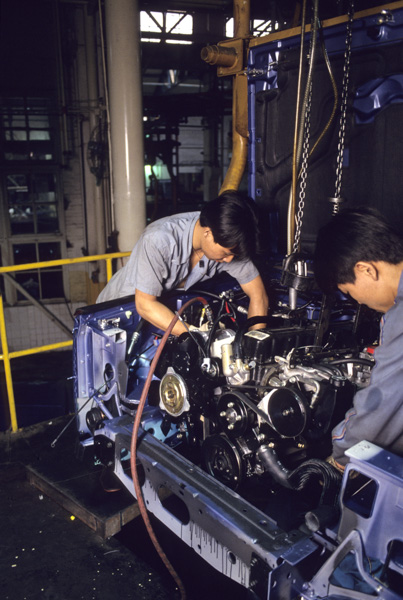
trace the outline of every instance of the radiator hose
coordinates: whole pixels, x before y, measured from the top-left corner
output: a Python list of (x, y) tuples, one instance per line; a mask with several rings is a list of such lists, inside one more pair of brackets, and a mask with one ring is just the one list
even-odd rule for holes
[[(293, 470), (289, 470), (283, 465), (274, 449), (266, 445), (262, 445), (257, 452), (257, 455), (265, 469), (272, 477), (275, 481), (284, 487), (298, 491), (303, 490), (312, 479), (316, 479), (321, 482), (322, 490), (319, 502), (319, 508), (312, 511), (306, 515), (306, 522), (309, 528), (313, 530), (313, 522), (317, 525), (315, 530), (334, 519), (338, 513), (338, 497), (342, 476), (339, 471), (330, 464), (325, 461), (317, 459), (310, 459), (304, 462)], [(325, 519), (326, 523), (322, 520)]]

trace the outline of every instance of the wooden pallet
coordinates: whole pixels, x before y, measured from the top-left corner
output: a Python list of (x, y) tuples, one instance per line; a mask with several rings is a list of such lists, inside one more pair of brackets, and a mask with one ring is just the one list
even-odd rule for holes
[[(137, 503), (125, 488), (111, 492), (106, 491), (102, 481), (103, 475), (102, 470), (91, 471), (78, 461), (70, 458), (56, 465), (51, 461), (46, 461), (34, 466), (26, 466), (28, 482), (33, 485), (92, 529), (104, 539), (112, 536), (119, 532), (124, 525), (139, 515), (139, 511)], [(119, 485), (118, 480), (109, 482), (115, 486)]]

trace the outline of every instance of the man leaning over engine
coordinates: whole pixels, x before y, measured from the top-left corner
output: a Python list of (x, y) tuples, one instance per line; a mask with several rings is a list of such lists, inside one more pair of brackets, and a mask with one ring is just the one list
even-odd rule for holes
[[(235, 278), (249, 299), (248, 317), (267, 315), (268, 299), (264, 285), (257, 269), (251, 259), (257, 251), (258, 226), (255, 202), (236, 191), (227, 191), (204, 205), (202, 211), (177, 214), (160, 219), (148, 225), (135, 246), (126, 265), (115, 274), (98, 297), (97, 303), (134, 294), (136, 309), (140, 316), (160, 329), (165, 330), (174, 316), (171, 310), (158, 299), (163, 292), (179, 288), (187, 290), (196, 283), (209, 279), (221, 271), (225, 271)], [(184, 324), (177, 321), (172, 334), (179, 335), (186, 331)]]
[(353, 407), (347, 412), (343, 421), (335, 427), (332, 433), (333, 450), (332, 458), (335, 465), (343, 469), (348, 459), (343, 452), (363, 439), (403, 456), (403, 362), (402, 358), (403, 340), (403, 239), (376, 211), (364, 208), (341, 211), (319, 231), (314, 258), (314, 273), (319, 286), (326, 292), (337, 289), (350, 296), (358, 302), (384, 314), (381, 323), (380, 346), (374, 351), (375, 365), (372, 371), (369, 386), (357, 392), (354, 398)]

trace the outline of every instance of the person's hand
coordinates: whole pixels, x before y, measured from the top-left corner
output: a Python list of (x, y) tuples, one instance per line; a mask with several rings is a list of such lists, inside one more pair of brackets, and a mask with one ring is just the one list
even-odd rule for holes
[(333, 455), (329, 455), (325, 460), (334, 467), (340, 472), (343, 474), (346, 467), (340, 464), (334, 459)]

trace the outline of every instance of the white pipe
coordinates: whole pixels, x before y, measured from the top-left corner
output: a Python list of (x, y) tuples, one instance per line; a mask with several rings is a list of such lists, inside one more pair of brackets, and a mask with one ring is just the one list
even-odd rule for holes
[(105, 0), (108, 88), (110, 114), (111, 148), (113, 191), (113, 207), (115, 218), (115, 227), (118, 232), (118, 245), (120, 251), (130, 251), (138, 240), (146, 224), (146, 204), (145, 193), (143, 125), (140, 56), (140, 29), (138, 4), (137, 0)]

